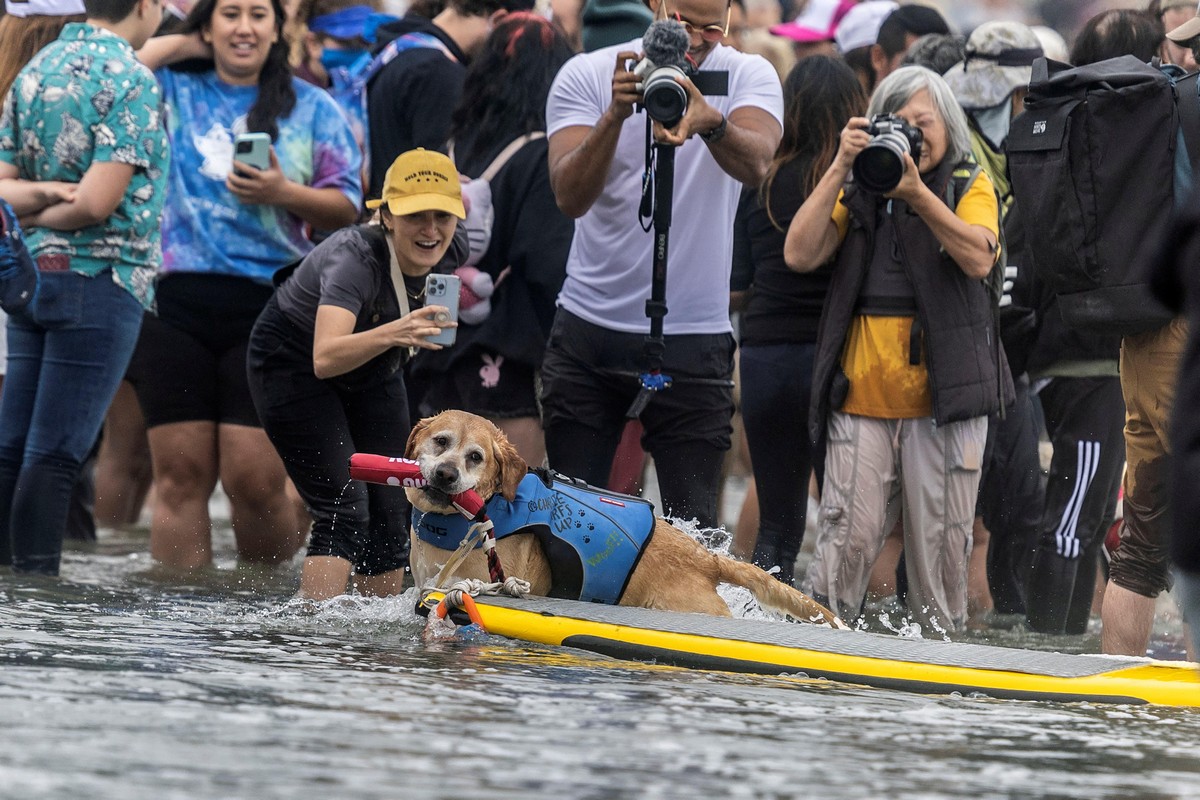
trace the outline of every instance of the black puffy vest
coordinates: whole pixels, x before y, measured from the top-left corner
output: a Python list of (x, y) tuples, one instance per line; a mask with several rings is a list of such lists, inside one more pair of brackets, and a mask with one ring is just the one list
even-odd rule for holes
[[(968, 276), (943, 250), (927, 224), (901, 200), (892, 202), (893, 226), (883, 228), (901, 236), (904, 264), (915, 295), (922, 356), (930, 376), (933, 417), (939, 425), (993, 414), (1013, 402), (1014, 392), (1003, 349), (996, 335), (996, 314), (985, 282)], [(894, 241), (876, 241), (877, 214), (886, 213), (887, 199), (866, 193), (849, 183), (843, 200), (850, 212), (849, 228), (840, 248), (819, 327), (810, 416), (810, 433), (814, 442), (823, 443), (829, 413), (840, 408), (848, 388), (841, 363), (849, 328), (856, 311), (867, 272), (877, 247), (894, 248)], [(946, 197), (946, 186), (958, 170), (971, 165), (962, 163), (941, 167), (925, 182), (938, 197)]]

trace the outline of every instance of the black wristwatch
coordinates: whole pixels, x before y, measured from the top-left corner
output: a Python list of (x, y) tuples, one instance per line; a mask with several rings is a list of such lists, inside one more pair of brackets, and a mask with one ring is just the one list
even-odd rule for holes
[(720, 140), (725, 136), (728, 126), (726, 117), (722, 115), (720, 123), (715, 127), (706, 132), (702, 132), (698, 134), (702, 140), (708, 144), (712, 144)]

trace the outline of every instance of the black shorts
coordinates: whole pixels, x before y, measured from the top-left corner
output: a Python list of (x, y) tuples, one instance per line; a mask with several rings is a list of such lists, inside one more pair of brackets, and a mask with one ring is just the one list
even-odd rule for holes
[(424, 403), (431, 415), (449, 409), (463, 410), (493, 419), (506, 419), (540, 416), (537, 398), (537, 371), (531, 366), (508, 359), (494, 351), (478, 346), (471, 346), (468, 352), (461, 355), (447, 371), (430, 376), (429, 387)]
[(177, 273), (164, 276), (157, 287), (158, 316), (147, 314), (127, 376), (135, 388), (148, 428), (177, 422), (204, 421), (261, 427), (246, 381), (246, 348), (252, 326), (272, 293), (271, 287), (240, 277), (194, 273)]

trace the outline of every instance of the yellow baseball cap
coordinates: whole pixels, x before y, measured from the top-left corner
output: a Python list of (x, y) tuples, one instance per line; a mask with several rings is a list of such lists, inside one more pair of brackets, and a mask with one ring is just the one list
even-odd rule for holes
[(397, 157), (387, 171), (380, 199), (367, 201), (366, 206), (372, 209), (378, 208), (385, 203), (392, 215), (402, 215), (427, 211), (444, 211), (462, 219), (466, 218), (458, 172), (450, 158), (438, 152), (420, 148), (403, 153)]

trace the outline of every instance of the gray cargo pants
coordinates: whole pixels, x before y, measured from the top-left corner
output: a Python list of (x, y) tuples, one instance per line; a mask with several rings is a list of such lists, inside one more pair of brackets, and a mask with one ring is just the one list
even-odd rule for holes
[(906, 601), (914, 619), (926, 629), (952, 631), (964, 625), (967, 612), (966, 587), (972, 528), (988, 422), (985, 416), (936, 427), (932, 418), (878, 419), (834, 412), (829, 421), (825, 473), (815, 551), (803, 588), (848, 620), (859, 614), (872, 568), (885, 538), (903, 511), (905, 560), (909, 587)]

